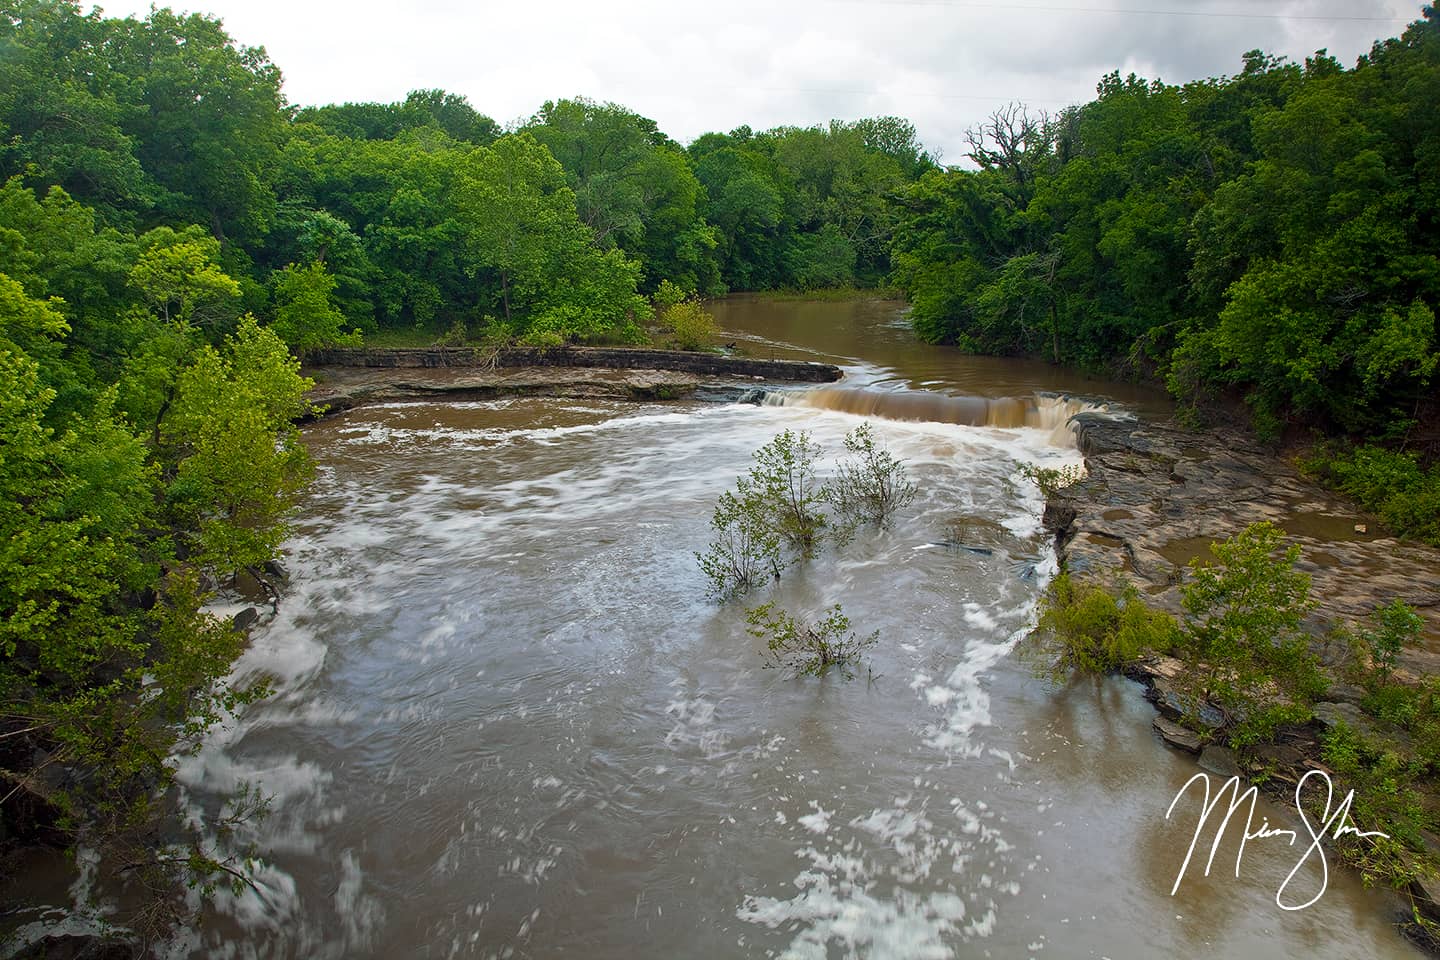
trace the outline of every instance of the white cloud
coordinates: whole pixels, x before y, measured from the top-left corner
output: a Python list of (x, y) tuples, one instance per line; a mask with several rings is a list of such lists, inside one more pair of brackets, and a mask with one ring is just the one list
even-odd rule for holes
[[(476, 108), (505, 124), (528, 116), (546, 100), (577, 95), (618, 102), (656, 120), (664, 131), (684, 143), (709, 130), (815, 123), (883, 114), (901, 114), (917, 124), (922, 140), (954, 162), (962, 156), (963, 131), (1011, 98), (1049, 109), (1089, 99), (1100, 76), (1114, 68), (1177, 82), (1239, 71), (1241, 54), (1256, 47), (1298, 59), (1325, 46), (1345, 64), (1419, 15), (1419, 0), (1027, 0), (1013, 3), (966, 0), (732, 0), (727, 4), (656, 0), (456, 2), (431, 0), (401, 4), (353, 0), (199, 0), (192, 8), (221, 17), (239, 43), (263, 46), (285, 75), (287, 96), (294, 104), (401, 99), (411, 89), (437, 87), (465, 95)], [(132, 1), (106, 4), (109, 15), (143, 15), (150, 4)], [(1390, 21), (1320, 18), (1390, 17)]]

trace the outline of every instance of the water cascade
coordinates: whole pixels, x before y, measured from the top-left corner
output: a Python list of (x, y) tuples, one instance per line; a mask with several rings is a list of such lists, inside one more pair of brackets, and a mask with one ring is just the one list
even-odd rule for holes
[(1060, 446), (1074, 446), (1070, 421), (1077, 413), (1107, 410), (1104, 405), (1063, 395), (1047, 394), (996, 397), (958, 396), (930, 392), (902, 390), (878, 390), (850, 387), (823, 387), (799, 393), (776, 393), (767, 395), (766, 402), (776, 405), (810, 407), (890, 420), (940, 423), (1008, 429), (1027, 428), (1045, 431), (1051, 435), (1050, 442)]

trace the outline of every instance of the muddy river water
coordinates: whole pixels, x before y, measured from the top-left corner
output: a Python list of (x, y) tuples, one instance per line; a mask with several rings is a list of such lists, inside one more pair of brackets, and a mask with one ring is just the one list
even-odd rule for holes
[[(974, 358), (916, 343), (897, 304), (726, 301), (715, 308), (727, 339), (751, 355), (835, 360), (846, 368), (845, 386), (892, 398), (817, 402), (800, 391), (766, 405), (636, 404), (548, 399), (358, 408), (305, 430), (320, 472), (287, 550), (293, 583), (275, 621), (258, 630), (238, 670), (273, 676), (276, 691), (179, 768), (185, 804), (212, 811), (239, 784), (252, 782), (274, 797), (271, 814), (245, 836), (261, 853), (260, 894), (223, 895), (203, 926), (170, 946), (172, 955), (230, 957), (935, 958), (954, 957), (1409, 957), (1418, 955), (1394, 930), (1395, 905), (1332, 863), (1325, 895), (1304, 911), (1279, 910), (1274, 893), (1302, 852), (1274, 838), (1250, 842), (1236, 877), (1234, 842), (1225, 845), (1207, 879), (1198, 863), (1170, 895), (1195, 828), (1195, 802), (1166, 807), (1198, 767), (1157, 740), (1136, 685), (1119, 679), (1054, 688), (1013, 652), (1056, 562), (1039, 520), (1043, 501), (1018, 466), (1080, 463), (1063, 418), (1077, 406), (1035, 394), (1063, 390), (1145, 417), (1164, 414), (1162, 397), (1034, 364)], [(866, 419), (907, 466), (920, 494), (893, 527), (827, 550), (758, 596), (810, 616), (839, 601), (858, 629), (882, 635), (858, 677), (796, 680), (763, 665), (763, 643), (745, 632), (743, 603), (713, 604), (696, 564), (716, 498), (749, 465), (752, 452), (783, 428), (808, 430), (833, 457), (844, 434)], [(1256, 819), (1300, 830), (1292, 808), (1262, 802)], [(955, 408), (999, 411), (914, 421), (890, 418)], [(1315, 857), (1290, 889), (1322, 882)], [(1006, 402), (936, 401), (914, 391)]]

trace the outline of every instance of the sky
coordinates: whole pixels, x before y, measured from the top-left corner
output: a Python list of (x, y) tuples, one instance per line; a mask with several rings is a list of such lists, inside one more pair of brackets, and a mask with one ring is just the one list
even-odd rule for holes
[[(705, 4), (679, 0), (418, 0), (399, 3), (368, 0), (177, 0), (171, 7), (218, 16), (241, 45), (262, 46), (284, 74), (286, 95), (293, 104), (400, 100), (412, 89), (437, 88), (464, 95), (475, 108), (507, 126), (523, 121), (547, 100), (578, 96), (616, 102), (656, 121), (662, 131), (684, 144), (706, 131), (816, 124), (884, 115), (901, 115), (915, 124), (922, 142), (949, 164), (963, 162), (965, 132), (1010, 100), (1048, 111), (1092, 99), (1099, 77), (1112, 70), (1175, 83), (1239, 72), (1243, 52), (1257, 48), (1299, 60), (1323, 47), (1348, 67), (1378, 39), (1397, 35), (1420, 14), (1421, 0), (868, 0), (735, 0)], [(149, 2), (100, 3), (109, 16), (145, 15)]]

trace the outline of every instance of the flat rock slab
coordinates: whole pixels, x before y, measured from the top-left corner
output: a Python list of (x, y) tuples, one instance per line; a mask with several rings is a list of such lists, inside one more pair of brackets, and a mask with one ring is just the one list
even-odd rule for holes
[(625, 370), (673, 371), (705, 376), (741, 376), (776, 381), (823, 383), (838, 381), (843, 374), (838, 366), (811, 361), (750, 358), (702, 351), (663, 350), (638, 347), (604, 347), (562, 346), (542, 349), (516, 346), (496, 350), (468, 347), (395, 348), (334, 348), (312, 352), (308, 359), (315, 366), (344, 366), (378, 368), (603, 368)]
[(1212, 744), (1204, 746), (1200, 753), (1199, 766), (1204, 770), (1222, 777), (1228, 778), (1243, 775), (1233, 751), (1227, 747)]
[(387, 402), (480, 400), (520, 396), (565, 397), (652, 401), (688, 399), (743, 401), (750, 395), (758, 402), (762, 381), (750, 376), (714, 377), (677, 371), (555, 367), (533, 368), (479, 368), (473, 367), (397, 368), (346, 366), (309, 366), (302, 371), (317, 382), (307, 398), (330, 415), (359, 406)]
[(1416, 609), (1426, 622), (1422, 646), (1402, 654), (1399, 667), (1411, 676), (1440, 673), (1440, 550), (1385, 535), (1381, 524), (1304, 477), (1272, 451), (1240, 435), (1193, 431), (1169, 425), (1085, 412), (1074, 419), (1078, 446), (1086, 458), (1087, 478), (1065, 490), (1065, 509), (1051, 510), (1066, 567), (1079, 576), (1109, 583), (1121, 574), (1137, 584), (1150, 603), (1177, 614), (1190, 560), (1210, 560), (1209, 543), (1229, 538), (1254, 522), (1270, 520), (1303, 549), (1299, 568), (1312, 577), (1311, 596), (1318, 604), (1308, 625), (1318, 637), (1332, 626), (1359, 623), (1377, 606), (1397, 597)]
[(1204, 740), (1201, 735), (1189, 729), (1162, 716), (1157, 716), (1153, 721), (1153, 729), (1169, 744), (1185, 751), (1196, 754), (1200, 753), (1204, 744)]

